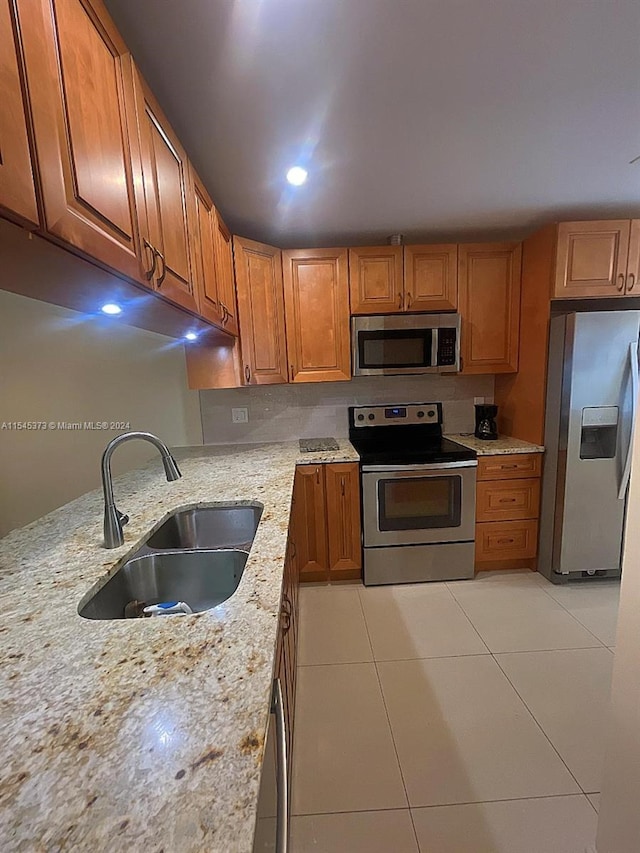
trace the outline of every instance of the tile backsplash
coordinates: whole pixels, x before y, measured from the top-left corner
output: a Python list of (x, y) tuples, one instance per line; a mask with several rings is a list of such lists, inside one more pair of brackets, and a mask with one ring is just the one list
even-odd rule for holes
[[(449, 433), (474, 431), (474, 398), (481, 397), (487, 402), (493, 402), (494, 376), (464, 376), (420, 375), (422, 376), (359, 377), (347, 382), (292, 384), (268, 386), (254, 386), (236, 389), (201, 391), (200, 397), (204, 442), (210, 444), (245, 443), (294, 440), (301, 437), (345, 437), (348, 433), (347, 406), (375, 403), (443, 402), (444, 430)], [(248, 408), (248, 423), (232, 423), (232, 408)]]

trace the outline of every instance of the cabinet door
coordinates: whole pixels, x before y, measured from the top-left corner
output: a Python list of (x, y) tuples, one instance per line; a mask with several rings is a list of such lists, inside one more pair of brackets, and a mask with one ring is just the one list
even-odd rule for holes
[(219, 302), (215, 250), (216, 230), (215, 219), (216, 213), (212, 201), (196, 174), (193, 174), (193, 183), (195, 206), (195, 226), (192, 232), (193, 268), (196, 280), (199, 312), (202, 317), (221, 327), (223, 315)]
[(194, 194), (186, 155), (177, 138), (147, 85), (135, 70), (133, 76), (135, 88), (136, 110), (141, 149), (146, 220), (143, 225), (144, 240), (157, 251), (157, 259), (152, 280), (158, 292), (172, 302), (197, 313), (197, 306), (191, 262), (190, 235), (195, 214)]
[(630, 220), (613, 221), (561, 222), (558, 229), (556, 264), (555, 298), (575, 298), (622, 295), (625, 290), (630, 231)]
[(271, 246), (236, 237), (233, 241), (235, 274), (245, 381), (250, 384), (274, 384), (287, 382), (287, 367), (281, 251)]
[(472, 374), (510, 373), (517, 372), (518, 361), (521, 261), (521, 243), (501, 243), (497, 244), (464, 244), (459, 246), (459, 298), (462, 321), (461, 341), (462, 355), (462, 372)]
[(12, 0), (0, 0), (0, 81), (2, 92), (2, 107), (0, 111), (0, 213), (28, 227), (38, 227), (39, 223), (31, 156), (27, 127), (27, 121), (21, 76), (22, 50), (18, 37)]
[(298, 465), (296, 469), (294, 491), (294, 503), (292, 515), (293, 540), (295, 544), (295, 550), (300, 582), (328, 580), (328, 562), (324, 472), (321, 465)]
[(454, 244), (443, 244), (439, 245), (404, 246), (404, 282), (405, 296), (404, 307), (407, 312), (456, 310), (458, 303), (458, 247)]
[(351, 315), (400, 312), (403, 308), (403, 259), (401, 246), (386, 246), (384, 247), (367, 247), (353, 248), (349, 250), (349, 270)]
[(359, 467), (357, 463), (332, 463), (325, 466), (329, 570), (331, 579), (356, 579), (361, 577), (362, 569), (362, 560)]
[(223, 322), (225, 331), (236, 336), (238, 335), (238, 319), (236, 303), (236, 287), (234, 273), (232, 239), (231, 234), (217, 211), (216, 214), (216, 263), (219, 299), (223, 309)]
[(630, 237), (625, 294), (631, 296), (636, 296), (640, 294), (640, 220), (632, 220), (630, 224)]
[(347, 249), (318, 249), (285, 251), (283, 255), (287, 348), (289, 359), (289, 381), (299, 382), (349, 380), (351, 376), (350, 359), (350, 329)]
[(18, 15), (22, 33), (44, 209), (44, 227), (48, 233), (109, 268), (135, 280), (142, 280), (134, 191), (134, 169), (139, 167), (139, 150), (126, 106), (123, 67), (127, 49), (101, 3), (87, 0), (17, 0)]

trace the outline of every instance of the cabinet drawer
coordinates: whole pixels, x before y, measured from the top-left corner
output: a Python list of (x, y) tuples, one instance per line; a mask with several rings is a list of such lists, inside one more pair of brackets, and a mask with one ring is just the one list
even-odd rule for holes
[(489, 480), (513, 478), (540, 477), (541, 473), (542, 453), (533, 454), (514, 454), (478, 457), (477, 480)]
[(522, 520), (520, 521), (507, 521), (480, 523), (476, 525), (476, 562), (514, 560), (535, 558), (537, 554), (538, 520)]
[(482, 522), (537, 518), (539, 511), (540, 489), (540, 479), (510, 480), (504, 480), (486, 481), (477, 483), (476, 502), (476, 522)]

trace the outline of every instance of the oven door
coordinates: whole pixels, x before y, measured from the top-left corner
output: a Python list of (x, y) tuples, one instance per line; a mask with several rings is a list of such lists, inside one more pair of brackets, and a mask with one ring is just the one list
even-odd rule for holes
[(362, 472), (364, 547), (473, 541), (475, 534), (475, 491), (477, 462), (465, 461), (421, 466), (363, 466)]

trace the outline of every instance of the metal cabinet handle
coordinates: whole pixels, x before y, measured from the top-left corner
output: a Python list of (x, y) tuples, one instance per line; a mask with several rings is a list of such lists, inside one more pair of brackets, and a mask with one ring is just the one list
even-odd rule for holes
[(497, 540), (499, 545), (500, 544), (513, 544), (514, 540), (513, 538), (504, 538)]
[(519, 467), (517, 463), (516, 464), (512, 464), (508, 465), (507, 464), (503, 464), (500, 466), (500, 470), (514, 470), (518, 468)]
[(271, 711), (276, 717), (277, 774), (277, 808), (276, 831), (276, 853), (288, 853), (289, 847), (289, 802), (288, 769), (287, 736), (285, 714), (281, 682), (279, 678), (275, 678), (273, 686)]
[(629, 281), (629, 283), (627, 287), (628, 292), (629, 291), (633, 290), (635, 283), (635, 275), (634, 273), (630, 273), (628, 277)]
[(499, 501), (499, 503), (511, 503), (516, 502), (516, 499), (514, 498), (501, 498)]
[(403, 294), (401, 291), (398, 295), (398, 309), (402, 311), (403, 303)]
[(145, 278), (150, 281), (154, 276), (156, 271), (157, 261), (157, 252), (149, 241), (145, 237), (143, 240), (144, 247), (150, 249), (152, 256), (152, 264), (150, 269), (144, 271)]
[(345, 495), (345, 478), (343, 477), (341, 477), (341, 494), (343, 498)]
[(162, 272), (159, 277), (157, 281), (157, 286), (160, 287), (165, 279), (167, 270), (165, 257), (164, 254), (156, 250), (157, 255), (160, 257), (162, 264)]
[(410, 292), (407, 292), (407, 308), (408, 310), (411, 306), (412, 302), (412, 296)]
[(290, 375), (291, 381), (293, 381), (295, 376), (294, 366), (291, 363), (290, 368)]
[(621, 292), (622, 291), (624, 290), (625, 282), (625, 275), (621, 272), (618, 276), (619, 283), (617, 286), (617, 290)]
[(246, 382), (249, 383), (251, 380), (251, 371), (248, 365), (245, 365), (244, 372)]

